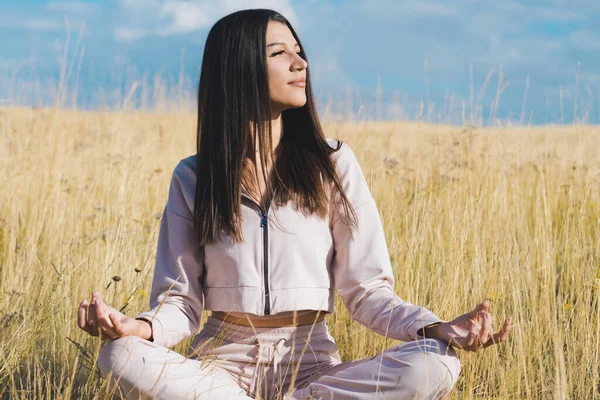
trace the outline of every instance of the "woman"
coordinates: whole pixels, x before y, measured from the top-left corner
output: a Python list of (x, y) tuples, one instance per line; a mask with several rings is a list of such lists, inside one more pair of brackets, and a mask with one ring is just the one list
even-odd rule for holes
[[(461, 369), (453, 345), (473, 352), (506, 339), (511, 326), (508, 318), (499, 332), (494, 333), (486, 301), (453, 321), (442, 321), (430, 311), (402, 300), (393, 292), (394, 280), (378, 209), (354, 154), (347, 144), (325, 139), (316, 112), (306, 57), (296, 33), (285, 17), (271, 10), (258, 9), (235, 12), (219, 20), (209, 32), (203, 57), (198, 96), (198, 153), (179, 162), (173, 173), (168, 200), (162, 219), (150, 302), (151, 310), (130, 318), (102, 301), (101, 293), (93, 292), (90, 304), (84, 298), (79, 307), (78, 326), (89, 333), (110, 339), (101, 350), (98, 362), (102, 374), (117, 383), (126, 397), (221, 399), (276, 398), (303, 399), (442, 398), (451, 390)], [(353, 318), (377, 333), (408, 342), (393, 347), (372, 358), (342, 363), (324, 319), (333, 309), (336, 289)], [(193, 342), (188, 358), (167, 349), (198, 331), (202, 310), (212, 310), (212, 314)]]

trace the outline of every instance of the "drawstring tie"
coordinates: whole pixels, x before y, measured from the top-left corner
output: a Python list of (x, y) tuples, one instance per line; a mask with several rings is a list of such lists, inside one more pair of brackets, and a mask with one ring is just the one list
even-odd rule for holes
[(256, 338), (254, 344), (259, 346), (258, 349), (257, 364), (252, 379), (250, 391), (254, 396), (256, 394), (256, 390), (259, 383), (259, 377), (261, 383), (266, 376), (268, 366), (273, 364), (273, 374), (275, 375), (279, 364), (283, 356), (283, 347), (287, 340), (284, 338), (279, 339), (276, 343), (270, 344), (263, 342), (260, 338)]

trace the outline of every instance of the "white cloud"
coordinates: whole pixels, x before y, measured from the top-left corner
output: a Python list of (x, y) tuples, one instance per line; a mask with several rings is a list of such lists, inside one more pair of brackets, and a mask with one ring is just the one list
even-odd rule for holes
[(540, 19), (550, 21), (558, 21), (562, 22), (569, 21), (575, 21), (581, 18), (581, 15), (576, 12), (572, 10), (561, 8), (563, 9), (549, 8), (541, 8), (536, 10), (534, 16)]
[(37, 31), (55, 31), (60, 29), (64, 26), (62, 23), (55, 19), (39, 17), (31, 18), (24, 21), (22, 21), (23, 25), (26, 29)]
[(156, 8), (160, 6), (160, 0), (119, 0), (119, 1), (123, 6), (128, 7), (135, 9), (146, 8), (144, 7), (152, 8)]
[(352, 79), (344, 70), (340, 63), (338, 56), (333, 52), (328, 52), (326, 53), (318, 53), (308, 59), (313, 80), (321, 85), (327, 84), (325, 85), (332, 87), (342, 87), (345, 85), (352, 83)]
[(587, 81), (588, 81), (593, 84), (597, 84), (600, 83), (600, 73), (589, 72), (586, 72), (582, 73), (582, 78)]
[(415, 15), (420, 15), (428, 17), (435, 16), (437, 17), (442, 16), (457, 16), (459, 13), (459, 8), (455, 5), (444, 2), (439, 2), (431, 1), (427, 2), (416, 0), (410, 0), (403, 3), (402, 11)]
[(203, 1), (197, 0), (193, 1), (177, 0), (119, 0), (125, 11), (126, 18), (125, 25), (115, 28), (115, 36), (118, 40), (131, 41), (147, 36), (165, 36), (190, 33), (210, 26), (220, 18), (234, 11), (251, 8), (269, 8), (281, 12), (293, 25), (297, 23), (297, 18), (288, 0), (213, 0)]
[(86, 3), (82, 1), (52, 1), (46, 4), (45, 8), (50, 11), (56, 11), (70, 14), (74, 14), (87, 15), (92, 14), (98, 11), (99, 7), (95, 4)]
[[(31, 10), (27, 9), (21, 10), (17, 9), (11, 10), (0, 10), (0, 27), (7, 28), (17, 31), (31, 31), (43, 33), (50, 32), (65, 31), (67, 22), (71, 28), (80, 26), (88, 15), (77, 14), (80, 10), (77, 9), (76, 2), (66, 2), (63, 15), (57, 13), (63, 10), (63, 3), (56, 2), (52, 2), (41, 6), (37, 9)], [(70, 4), (74, 6), (74, 13), (69, 13), (66, 7)]]
[(117, 40), (122, 41), (133, 41), (148, 35), (149, 34), (145, 30), (120, 27), (115, 29), (115, 36)]
[(600, 50), (600, 35), (596, 32), (588, 30), (586, 31), (576, 31), (571, 33), (569, 37), (570, 40), (573, 45), (579, 48), (587, 51), (591, 51)]
[(173, 33), (186, 33), (194, 31), (209, 25), (211, 21), (211, 15), (213, 11), (208, 7), (204, 7), (199, 4), (175, 0), (168, 0), (160, 7), (159, 14), (160, 16), (169, 20), (170, 22), (166, 28), (159, 30), (159, 34), (166, 35)]
[(418, 16), (424, 18), (429, 19), (433, 17), (451, 17), (459, 15), (459, 6), (446, 2), (436, 1), (406, 0), (400, 1), (378, 0), (371, 0), (369, 1), (361, 1), (354, 4), (358, 11), (365, 15), (369, 15), (373, 17), (388, 19), (414, 17)]

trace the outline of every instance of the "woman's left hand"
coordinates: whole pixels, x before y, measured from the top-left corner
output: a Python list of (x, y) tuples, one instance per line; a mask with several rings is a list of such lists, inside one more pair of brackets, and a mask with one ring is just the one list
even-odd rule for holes
[(475, 352), (506, 340), (508, 338), (511, 327), (511, 318), (507, 317), (499, 331), (495, 333), (492, 324), (492, 317), (488, 310), (490, 303), (486, 300), (478, 305), (471, 311), (458, 317), (451, 321), (441, 323), (441, 324), (424, 328), (425, 337), (436, 338), (442, 340), (448, 343), (453, 347), (457, 347), (463, 350)]

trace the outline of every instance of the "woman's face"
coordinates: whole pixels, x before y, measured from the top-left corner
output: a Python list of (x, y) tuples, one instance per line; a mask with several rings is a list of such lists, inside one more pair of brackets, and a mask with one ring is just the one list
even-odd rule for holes
[(306, 92), (305, 87), (306, 69), (308, 64), (299, 54), (300, 48), (288, 27), (284, 24), (279, 22), (269, 21), (266, 36), (267, 66), (271, 105), (272, 112), (277, 114), (287, 109), (301, 107), (306, 103)]

